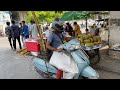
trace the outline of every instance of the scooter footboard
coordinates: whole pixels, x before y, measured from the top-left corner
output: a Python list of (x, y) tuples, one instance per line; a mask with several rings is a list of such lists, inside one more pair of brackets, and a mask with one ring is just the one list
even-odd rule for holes
[(86, 66), (82, 72), (81, 71), (81, 76), (87, 77), (89, 79), (98, 79), (99, 77), (99, 75), (92, 67), (88, 66), (87, 67)]

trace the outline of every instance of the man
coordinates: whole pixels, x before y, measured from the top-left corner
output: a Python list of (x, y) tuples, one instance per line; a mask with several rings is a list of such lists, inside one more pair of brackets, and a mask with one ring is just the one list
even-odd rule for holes
[(29, 30), (30, 32), (30, 36), (33, 37), (37, 37), (38, 36), (38, 32), (37, 27), (34, 21), (31, 20), (30, 23)]
[[(52, 29), (53, 27), (54, 31), (50, 33), (47, 39), (46, 48), (50, 50), (52, 52), (48, 54), (52, 55), (53, 50), (54, 51), (60, 52), (64, 49), (60, 48), (58, 49), (59, 46), (63, 44), (63, 39), (64, 41), (65, 37), (62, 33), (63, 29), (63, 25), (61, 21), (60, 23), (60, 19), (58, 18), (54, 20), (52, 24)], [(56, 79), (61, 79), (63, 74), (63, 71), (62, 70), (58, 70), (56, 75)]]
[(28, 27), (25, 23), (25, 21), (22, 21), (23, 30), (23, 34), (25, 39), (29, 38), (29, 32)]
[(19, 48), (22, 49), (21, 45), (20, 36), (20, 30), (19, 26), (15, 25), (15, 21), (14, 20), (10, 21), (12, 22), (11, 30), (13, 41), (14, 51), (16, 51), (16, 39), (17, 39), (19, 44)]
[(72, 32), (73, 34), (73, 29), (71, 25), (68, 23), (70, 22), (66, 23), (66, 26), (67, 24), (65, 31), (66, 29), (66, 33), (67, 31), (69, 35), (72, 36), (73, 36)]
[(8, 38), (9, 43), (11, 47), (11, 49), (13, 49), (12, 42), (12, 38), (11, 31), (10, 22), (6, 22), (7, 27), (5, 28), (5, 32)]
[(80, 28), (80, 26), (76, 23), (78, 22), (74, 22), (74, 25), (73, 23), (74, 27), (75, 37), (77, 38), (78, 35), (82, 34)]

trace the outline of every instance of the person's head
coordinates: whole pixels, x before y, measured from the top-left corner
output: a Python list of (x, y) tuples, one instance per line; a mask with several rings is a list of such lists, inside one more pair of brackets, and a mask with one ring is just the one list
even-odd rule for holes
[(48, 27), (46, 25), (45, 30), (48, 30)]
[(25, 25), (25, 21), (22, 21), (22, 24)]
[(22, 26), (22, 23), (20, 21), (19, 25)]
[(13, 20), (10, 21), (12, 22), (10, 23), (15, 24), (15, 21)]
[(98, 36), (99, 32), (99, 28), (98, 27), (95, 31), (95, 35), (96, 33)]
[(73, 25), (77, 25), (77, 22), (74, 22)]
[(6, 25), (9, 26), (10, 26), (10, 22), (6, 22)]
[(30, 22), (32, 25), (34, 21), (32, 20)]
[(90, 29), (85, 29), (86, 32), (90, 31), (88, 30)]
[(68, 21), (66, 24), (66, 25), (70, 25)]
[(55, 32), (60, 33), (62, 33), (64, 29), (63, 27), (64, 23), (62, 22), (63, 21), (58, 18), (56, 18), (52, 23), (52, 28), (53, 28)]

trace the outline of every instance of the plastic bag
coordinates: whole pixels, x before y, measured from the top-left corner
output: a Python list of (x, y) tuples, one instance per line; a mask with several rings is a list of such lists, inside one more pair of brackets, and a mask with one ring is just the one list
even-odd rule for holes
[(51, 58), (49, 63), (54, 66), (61, 70), (66, 71), (64, 72), (75, 73), (73, 74), (78, 73), (78, 69), (77, 65), (73, 59), (74, 58), (69, 58), (71, 57), (67, 55), (62, 52), (53, 52), (53, 54)]

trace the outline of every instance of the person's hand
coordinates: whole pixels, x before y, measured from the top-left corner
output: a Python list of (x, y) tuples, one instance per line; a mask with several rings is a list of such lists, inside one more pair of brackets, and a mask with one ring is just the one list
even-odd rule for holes
[(63, 50), (64, 49), (60, 48), (55, 51), (59, 52), (62, 52)]

